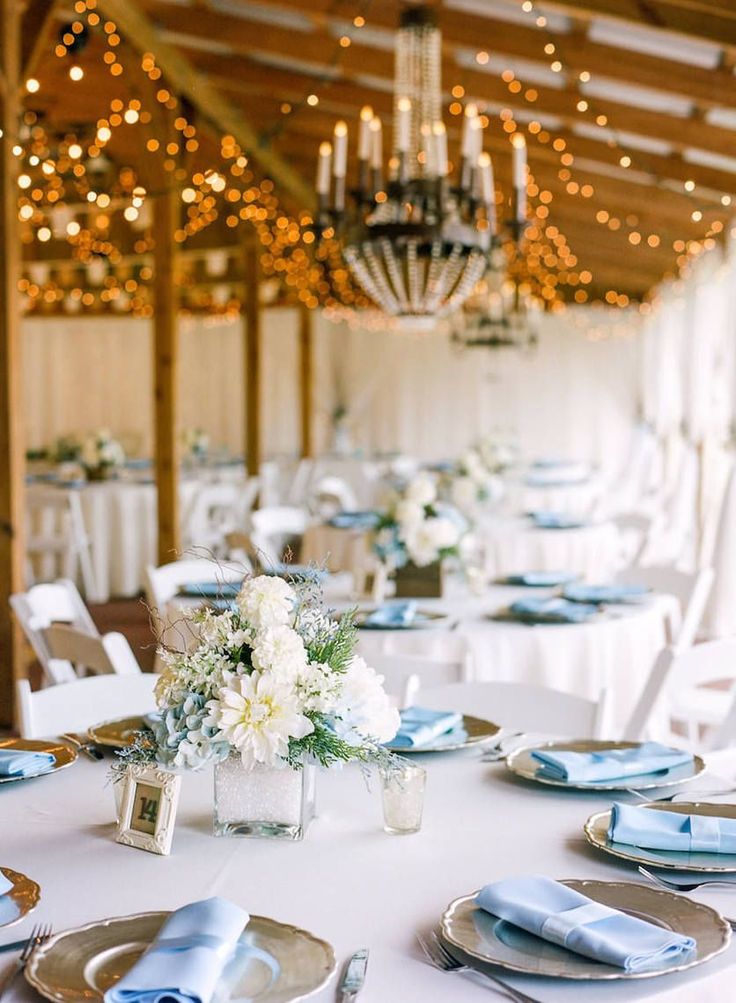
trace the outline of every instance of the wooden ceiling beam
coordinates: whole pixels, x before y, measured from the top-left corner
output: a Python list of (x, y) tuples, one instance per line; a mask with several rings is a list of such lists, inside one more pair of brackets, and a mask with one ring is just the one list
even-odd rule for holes
[(244, 150), (253, 156), (284, 192), (288, 192), (298, 205), (309, 208), (314, 204), (314, 194), (311, 188), (281, 155), (269, 148), (261, 148), (257, 133), (241, 113), (174, 47), (162, 40), (155, 26), (133, 0), (101, 0), (100, 7), (104, 14), (115, 22), (127, 40), (140, 52), (155, 52), (157, 63), (171, 87), (181, 95), (187, 97), (202, 118), (227, 134), (231, 134)]

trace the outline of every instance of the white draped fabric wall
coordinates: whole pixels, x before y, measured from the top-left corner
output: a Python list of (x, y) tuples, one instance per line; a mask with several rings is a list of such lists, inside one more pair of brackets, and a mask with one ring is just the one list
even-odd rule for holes
[[(345, 405), (354, 446), (366, 452), (401, 450), (429, 459), (456, 456), (478, 435), (496, 428), (517, 435), (526, 453), (583, 456), (613, 468), (625, 452), (638, 406), (640, 344), (632, 321), (613, 311), (578, 309), (542, 319), (539, 347), (533, 352), (470, 350), (460, 354), (441, 333), (419, 336), (373, 331), (354, 331), (319, 319), (315, 327), (315, 407), (318, 447), (328, 449), (332, 442), (331, 417), (338, 405)], [(124, 438), (128, 449), (143, 456), (150, 451), (152, 358), (150, 323), (126, 318), (33, 319), (24, 321), (25, 387), (29, 445), (39, 447), (59, 436), (105, 426)], [(181, 323), (181, 427), (203, 427), (214, 444), (236, 453), (242, 450), (242, 363), (240, 322), (213, 323), (200, 319)], [(264, 431), (266, 455), (295, 454), (299, 443), (298, 404), (297, 313), (290, 309), (269, 309), (264, 313)]]

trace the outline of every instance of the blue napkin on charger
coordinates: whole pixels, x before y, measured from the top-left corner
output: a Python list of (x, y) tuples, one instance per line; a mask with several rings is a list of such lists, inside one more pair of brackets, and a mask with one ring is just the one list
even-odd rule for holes
[(363, 511), (341, 511), (328, 520), (328, 525), (334, 528), (344, 529), (369, 530), (375, 528), (380, 518), (379, 514), (371, 510)]
[(587, 525), (586, 521), (579, 517), (548, 511), (534, 511), (528, 513), (536, 528), (545, 529), (566, 529), (581, 528)]
[(21, 917), (21, 910), (17, 901), (9, 896), (9, 892), (13, 889), (14, 885), (0, 870), (0, 926), (4, 926), (15, 922)]
[(0, 776), (15, 777), (32, 777), (45, 772), (55, 764), (55, 757), (50, 753), (32, 751), (20, 749), (0, 749)]
[(12, 882), (0, 871), (0, 896), (6, 895), (14, 886)]
[[(241, 951), (238, 941), (250, 918), (245, 910), (223, 898), (213, 897), (181, 907), (167, 919), (154, 941), (130, 970), (105, 993), (103, 1003), (209, 1003), (228, 963)], [(278, 973), (278, 965), (268, 953), (246, 944), (242, 948), (242, 954), (260, 959), (271, 968), (272, 980)]]
[(219, 598), (236, 597), (242, 588), (242, 581), (238, 582), (221, 582), (213, 581), (211, 582), (198, 582), (185, 584), (180, 590), (180, 594), (186, 596), (208, 598)]
[(559, 597), (536, 598), (532, 597), (515, 601), (510, 605), (509, 610), (512, 616), (524, 622), (545, 623), (564, 623), (577, 624), (586, 622), (589, 618), (598, 613), (597, 606), (571, 602)]
[(575, 890), (549, 878), (540, 876), (523, 876), (502, 880), (485, 886), (476, 896), (476, 904), (482, 909), (539, 937), (586, 957), (633, 972), (644, 970), (670, 962), (675, 963), (696, 945), (695, 940), (596, 902)]
[(532, 571), (528, 572), (507, 575), (502, 581), (503, 584), (523, 586), (546, 587), (554, 587), (567, 584), (575, 581), (578, 576), (574, 573), (562, 571)]
[(567, 584), (563, 590), (563, 597), (573, 602), (598, 604), (613, 603), (621, 603), (638, 599), (650, 592), (646, 586), (637, 585), (615, 584), (590, 585), (582, 583)]
[(363, 622), (363, 626), (376, 627), (398, 628), (410, 626), (414, 622), (417, 611), (417, 602), (412, 600), (388, 603), (383, 605), (369, 614)]
[(594, 752), (578, 752), (560, 749), (537, 749), (532, 752), (532, 758), (541, 764), (540, 775), (556, 779), (582, 783), (622, 779), (666, 770), (692, 763), (693, 757), (691, 753), (665, 746), (656, 742), (646, 742), (626, 749), (604, 749)]
[(643, 848), (689, 852), (736, 853), (736, 819), (711, 816), (684, 814), (663, 810), (636, 807), (615, 802), (612, 808), (608, 837), (613, 841)]
[(400, 713), (401, 721), (399, 730), (390, 745), (407, 748), (418, 748), (429, 745), (438, 745), (449, 735), (460, 737), (465, 732), (461, 727), (464, 716), (458, 712), (444, 712), (414, 706), (403, 709)]

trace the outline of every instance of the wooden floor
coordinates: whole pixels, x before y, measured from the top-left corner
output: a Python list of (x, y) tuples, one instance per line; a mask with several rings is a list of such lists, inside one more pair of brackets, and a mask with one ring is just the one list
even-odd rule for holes
[(117, 599), (101, 605), (90, 604), (89, 609), (100, 632), (118, 631), (126, 637), (130, 644), (142, 669), (147, 672), (153, 669), (155, 654), (155, 639), (149, 620), (149, 613), (142, 598), (138, 599)]

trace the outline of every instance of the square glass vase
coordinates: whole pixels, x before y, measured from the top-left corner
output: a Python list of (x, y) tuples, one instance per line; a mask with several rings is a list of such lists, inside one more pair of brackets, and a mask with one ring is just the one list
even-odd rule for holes
[(214, 835), (219, 836), (232, 836), (302, 840), (315, 813), (316, 767), (313, 762), (305, 762), (301, 769), (275, 768), (259, 764), (249, 770), (244, 767), (239, 754), (235, 753), (214, 766)]

